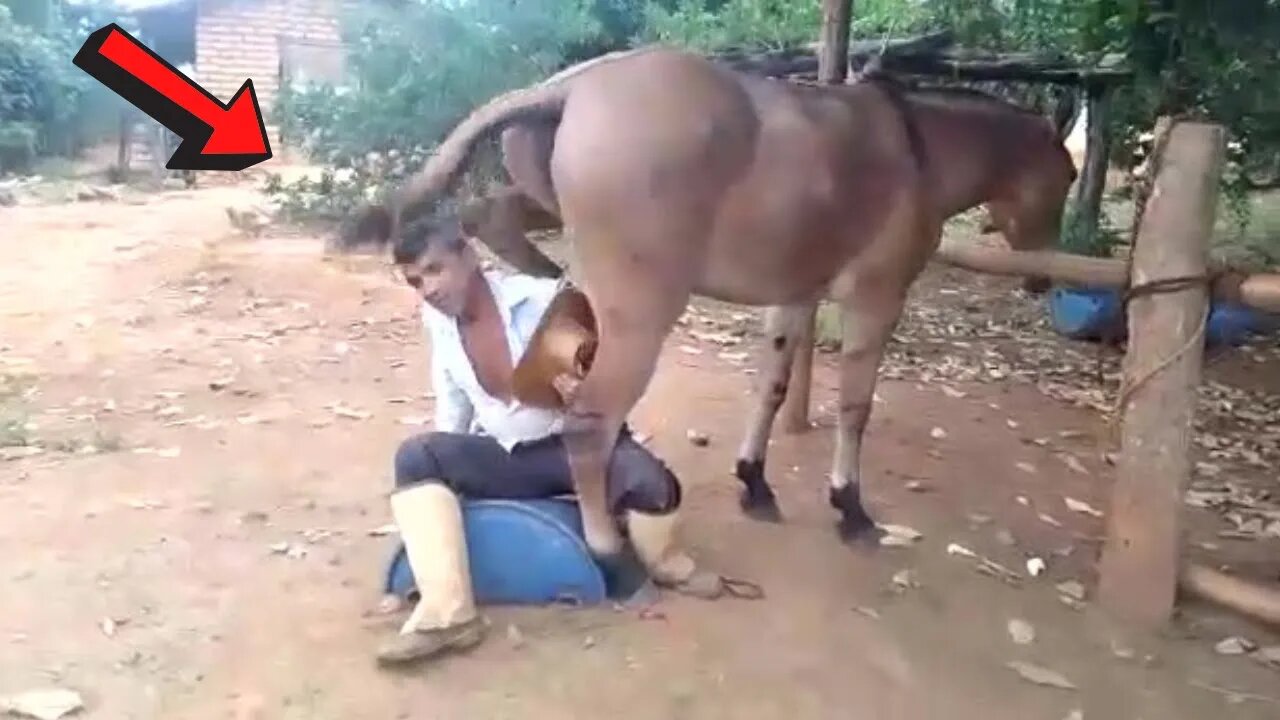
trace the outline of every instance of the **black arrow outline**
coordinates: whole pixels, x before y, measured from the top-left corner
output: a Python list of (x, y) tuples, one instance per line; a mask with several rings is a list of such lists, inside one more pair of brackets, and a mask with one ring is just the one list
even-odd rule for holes
[[(182, 142), (167, 162), (166, 168), (172, 170), (207, 170), (240, 171), (274, 157), (263, 117), (251, 79), (247, 79), (229, 102), (224, 103), (115, 23), (111, 23), (90, 34), (73, 59), (72, 63), (181, 138)], [(214, 128), (101, 54), (102, 45), (113, 31), (121, 34), (226, 112), (246, 91), (254, 108), (266, 153), (234, 154), (203, 154), (202, 150), (212, 135)]]

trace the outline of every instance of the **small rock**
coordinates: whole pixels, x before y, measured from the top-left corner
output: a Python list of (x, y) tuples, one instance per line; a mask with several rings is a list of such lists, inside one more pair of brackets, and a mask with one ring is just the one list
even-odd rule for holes
[(1111, 640), (1110, 647), (1113, 655), (1117, 658), (1125, 660), (1131, 660), (1136, 657), (1136, 652), (1133, 648), (1120, 644), (1115, 640)]
[(583, 649), (589, 649), (595, 646), (596, 642), (595, 638), (589, 635), (584, 638), (583, 643)]
[(1051, 670), (1032, 664), (1019, 661), (1009, 661), (1006, 666), (1018, 673), (1024, 679), (1038, 685), (1074, 690), (1076, 686), (1061, 674)]
[(1037, 577), (1045, 571), (1047, 567), (1045, 562), (1042, 558), (1036, 557), (1031, 557), (1026, 562), (1027, 573), (1033, 577)]
[(290, 548), (290, 544), (287, 542), (277, 542), (279, 543), (274, 543), (269, 546), (271, 553), (276, 554), (285, 554), (289, 552)]
[(998, 543), (1004, 546), (1010, 547), (1016, 545), (1016, 541), (1010, 530), (1002, 529), (996, 532), (995, 537)]
[(1251, 655), (1252, 658), (1264, 664), (1280, 670), (1280, 645), (1264, 647), (1258, 650)]
[(398, 533), (398, 527), (394, 524), (387, 524), (368, 530), (368, 536), (377, 537), (392, 535)]
[(509, 643), (513, 649), (519, 649), (525, 646), (525, 640), (523, 635), (519, 628), (514, 624), (508, 624), (506, 631), (506, 636)]
[(1008, 621), (1007, 628), (1010, 637), (1015, 644), (1022, 645), (1028, 645), (1035, 641), (1035, 631), (1033, 626), (1027, 621), (1020, 619), (1012, 619)]
[(1100, 519), (1104, 514), (1087, 503), (1070, 497), (1065, 497), (1064, 502), (1071, 511), (1089, 515)]
[(1087, 469), (1080, 460), (1073, 455), (1067, 453), (1063, 453), (1058, 457), (1073, 471), (1082, 474), (1088, 475), (1089, 473)]
[(947, 554), (952, 555), (957, 555), (968, 558), (977, 558), (977, 554), (967, 548), (956, 543), (950, 543), (946, 549)]
[(930, 436), (934, 439), (943, 439), (947, 437), (947, 432), (943, 428), (939, 427), (933, 427), (930, 432)]
[(22, 717), (34, 718), (38, 720), (58, 720), (85, 707), (81, 695), (75, 691), (58, 688), (43, 688), (28, 691), (11, 696), (0, 697), (0, 711)]
[(1215, 645), (1215, 650), (1218, 654), (1227, 656), (1242, 655), (1252, 651), (1257, 647), (1255, 643), (1245, 638), (1238, 636), (1232, 636), (1222, 640)]
[(1033, 474), (1037, 473), (1037, 468), (1033, 464), (1026, 462), (1017, 462), (1015, 464), (1016, 468), (1020, 470), (1029, 474)]
[(1053, 527), (1060, 528), (1064, 526), (1060, 522), (1051, 516), (1044, 513), (1038, 513), (1038, 518), (1043, 522)]
[(1077, 601), (1083, 601), (1086, 595), (1086, 591), (1084, 585), (1077, 581), (1065, 581), (1055, 586), (1056, 590), (1064, 596)]
[(267, 512), (254, 510), (256, 511), (247, 511), (241, 514), (239, 520), (240, 524), (266, 524), (270, 518)]
[(686, 434), (688, 441), (695, 446), (700, 447), (704, 447), (708, 445), (710, 441), (710, 437), (706, 434), (700, 431), (692, 429), (689, 429)]
[(912, 528), (902, 525), (884, 524), (879, 526), (885, 533), (880, 540), (880, 545), (888, 547), (902, 547), (912, 545), (923, 537), (922, 533)]
[(1084, 715), (1082, 710), (1077, 708), (1072, 710), (1063, 720), (1084, 720)]
[(892, 578), (892, 582), (895, 587), (902, 590), (919, 586), (914, 573), (911, 569), (903, 569), (894, 574)]
[(879, 613), (872, 608), (861, 606), (855, 606), (854, 610), (859, 613), (874, 620), (879, 620), (881, 617)]
[(928, 492), (932, 489), (927, 485), (917, 480), (913, 480), (906, 483), (905, 487), (908, 491), (920, 493)]

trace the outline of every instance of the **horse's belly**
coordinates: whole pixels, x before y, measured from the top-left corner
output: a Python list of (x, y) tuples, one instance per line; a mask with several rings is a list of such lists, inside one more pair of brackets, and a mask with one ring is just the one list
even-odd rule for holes
[(848, 260), (848, 252), (838, 235), (831, 233), (808, 233), (782, 234), (754, 231), (745, 231), (716, 237), (708, 246), (694, 290), (698, 294), (726, 301), (749, 305), (778, 305), (804, 301), (824, 292), (827, 286)]
[(771, 305), (799, 302), (820, 293), (848, 261), (856, 248), (852, 246), (846, 203), (840, 201), (831, 184), (821, 181), (821, 173), (811, 172), (806, 176), (784, 170), (760, 174), (731, 191), (725, 199), (702, 261), (697, 292), (726, 301), (754, 305)]

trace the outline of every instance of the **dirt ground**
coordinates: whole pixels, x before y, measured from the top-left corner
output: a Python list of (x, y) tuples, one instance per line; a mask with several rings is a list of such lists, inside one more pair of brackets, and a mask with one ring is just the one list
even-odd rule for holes
[[(473, 652), (417, 673), (379, 672), (371, 654), (387, 627), (368, 618), (393, 540), (368, 534), (391, 520), (385, 499), (395, 445), (430, 416), (427, 356), (412, 297), (379, 258), (327, 258), (318, 238), (270, 232), (255, 239), (234, 231), (223, 209), (259, 201), (250, 187), (220, 186), (111, 200), (0, 208), (0, 371), (6, 379), (9, 450), (0, 476), (0, 696), (44, 685), (79, 690), (92, 718), (917, 718), (992, 719), (1280, 717), (1280, 674), (1249, 656), (1220, 656), (1213, 645), (1233, 634), (1273, 647), (1280, 637), (1210, 608), (1187, 606), (1173, 629), (1159, 638), (1128, 638), (1091, 605), (1102, 520), (1063, 505), (1067, 496), (1105, 512), (1112, 469), (1103, 459), (1105, 428), (1096, 411), (1048, 398), (1032, 383), (947, 380), (914, 369), (891, 372), (882, 380), (864, 453), (866, 490), (875, 516), (923, 532), (916, 546), (858, 552), (837, 543), (825, 493), (836, 382), (830, 356), (819, 355), (814, 392), (816, 430), (797, 436), (776, 434), (768, 466), (787, 520), (781, 525), (756, 524), (739, 514), (731, 469), (752, 381), (739, 356), (751, 343), (724, 349), (696, 329), (742, 322), (743, 309), (707, 306), (671, 339), (634, 423), (687, 484), (685, 538), (696, 554), (722, 571), (762, 583), (766, 600), (705, 602), (665, 595), (655, 614), (608, 608), (489, 608), (490, 638)], [(1008, 304), (1042, 316), (1041, 306), (1013, 295), (1014, 283), (931, 268), (914, 294), (912, 318), (991, 313)], [(1204, 508), (1187, 510), (1197, 551), (1275, 579), (1280, 573), (1280, 540), (1212, 541), (1225, 521)], [(946, 552), (956, 542), (1019, 573), (1017, 586), (974, 571), (972, 562)], [(1073, 689), (1031, 684), (1007, 665), (1011, 660), (1034, 664), (1068, 677)], [(1242, 378), (1276, 378), (1280, 363), (1237, 353)], [(970, 337), (933, 351), (989, 355), (1000, 341)], [(1086, 601), (1069, 607), (1054, 586), (1071, 580), (1085, 585)], [(1035, 628), (1033, 643), (1015, 644), (1006, 626), (1016, 618)], [(973, 287), (1006, 305), (966, 307)], [(1266, 458), (1251, 476), (1280, 493)], [(1024, 563), (1032, 555), (1048, 562), (1045, 574), (1029, 578)], [(706, 448), (687, 442), (690, 428), (710, 435)]]

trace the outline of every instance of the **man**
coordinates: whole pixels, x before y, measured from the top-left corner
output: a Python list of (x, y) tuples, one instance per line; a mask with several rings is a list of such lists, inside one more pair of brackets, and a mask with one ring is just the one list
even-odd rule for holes
[[(458, 497), (528, 499), (574, 493), (566, 451), (561, 436), (561, 412), (523, 404), (513, 396), (513, 370), (560, 287), (556, 280), (483, 271), (476, 253), (454, 221), (411, 227), (394, 249), (394, 260), (407, 283), (418, 291), (432, 350), (432, 382), (436, 397), (435, 431), (407, 438), (395, 453), (395, 489), (390, 502), (421, 597), (399, 633), (378, 650), (382, 664), (406, 663), (473, 646), (483, 640), (484, 624), (473, 604)], [(713, 598), (736, 582), (696, 569), (692, 560), (672, 547), (671, 536), (682, 493), (678, 479), (624, 427), (608, 467), (608, 499), (615, 516), (624, 516), (633, 547), (656, 583), (699, 597)], [(574, 378), (554, 378), (556, 391), (571, 393)]]

